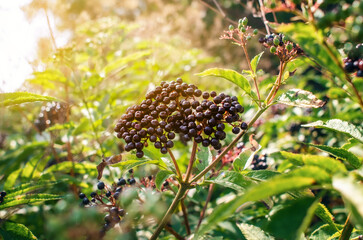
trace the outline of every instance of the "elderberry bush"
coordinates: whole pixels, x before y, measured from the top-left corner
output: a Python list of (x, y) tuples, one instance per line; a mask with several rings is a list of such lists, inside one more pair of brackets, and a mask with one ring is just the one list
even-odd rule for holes
[(363, 77), (363, 44), (361, 43), (357, 45), (356, 46), (356, 47), (349, 51), (346, 58), (343, 59), (344, 65), (344, 70), (348, 73), (356, 73), (355, 75), (358, 77)]
[[(244, 108), (239, 102), (236, 96), (230, 96), (223, 93), (217, 95), (215, 91), (209, 92), (201, 92), (195, 85), (184, 83), (180, 77), (176, 81), (166, 82), (164, 81), (152, 91), (146, 94), (146, 99), (139, 104), (129, 107), (126, 112), (117, 123), (115, 129), (118, 138), (124, 139), (126, 143), (125, 150), (130, 151), (136, 149), (136, 155), (139, 159), (144, 156), (143, 148), (152, 143), (162, 154), (166, 154), (170, 148), (174, 147), (174, 140), (177, 134), (184, 143), (193, 140), (197, 143), (201, 143), (205, 147), (212, 146), (216, 150), (221, 149), (222, 145), (220, 141), (226, 138), (225, 128), (225, 124), (229, 124), (233, 126), (232, 132), (237, 134), (241, 131), (238, 122), (241, 122), (240, 114), (244, 112)], [(247, 129), (247, 123), (242, 123), (240, 127), (244, 130)]]

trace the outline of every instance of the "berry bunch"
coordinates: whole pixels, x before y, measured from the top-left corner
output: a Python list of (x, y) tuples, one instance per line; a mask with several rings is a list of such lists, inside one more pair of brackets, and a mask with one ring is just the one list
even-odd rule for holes
[(220, 141), (226, 138), (225, 127), (225, 123), (235, 126), (232, 131), (236, 134), (240, 132), (240, 128), (247, 129), (248, 125), (244, 122), (239, 126), (234, 122), (239, 122), (240, 118), (239, 114), (244, 112), (244, 109), (238, 101), (236, 96), (230, 96), (223, 93), (217, 95), (215, 91), (209, 92), (201, 92), (195, 85), (184, 83), (180, 77), (175, 81), (167, 82), (163, 82), (152, 91), (147, 94), (145, 99), (139, 104), (128, 108), (126, 112), (117, 123), (115, 129), (118, 138), (124, 139), (126, 143), (125, 150), (130, 151), (136, 148), (136, 155), (139, 159), (144, 156), (143, 148), (148, 146), (148, 142), (153, 143), (155, 148), (160, 149), (161, 153), (166, 154), (174, 145), (173, 139), (179, 134), (181, 140), (186, 142), (192, 140), (197, 143), (201, 143), (204, 147), (213, 146), (215, 150), (222, 147)]
[(44, 130), (50, 126), (55, 124), (56, 123), (64, 123), (66, 120), (66, 115), (67, 107), (65, 104), (57, 102), (50, 102), (45, 105), (42, 107), (37, 119), (36, 119), (34, 123), (40, 132), (44, 131)]
[(363, 77), (363, 44), (361, 43), (362, 44), (358, 44), (354, 50), (354, 48), (350, 51), (348, 53), (348, 58), (347, 56), (344, 60), (343, 58), (344, 66), (344, 70), (348, 73), (355, 73), (356, 71), (356, 76), (359, 77)]
[(261, 157), (261, 159), (259, 155), (254, 155), (254, 157), (251, 164), (252, 170), (260, 170), (267, 169), (268, 166), (266, 162), (267, 162), (267, 155), (265, 154)]
[(0, 203), (2, 203), (3, 202), (5, 197), (7, 194), (5, 191), (1, 191), (0, 194)]
[[(238, 44), (242, 46), (246, 45), (246, 41), (250, 40), (253, 36), (258, 34), (258, 30), (256, 29), (252, 30), (251, 26), (248, 26), (248, 20), (246, 17), (242, 19), (239, 19), (238, 26), (236, 29), (233, 25), (229, 25), (229, 29), (228, 31), (224, 31), (224, 34), (219, 38), (222, 39), (227, 39), (235, 41)], [(238, 39), (234, 37), (237, 35)]]
[(272, 33), (272, 34), (259, 38), (259, 42), (265, 46), (267, 48), (269, 48), (271, 53), (278, 56), (281, 61), (284, 62), (288, 62), (297, 57), (303, 54), (303, 50), (296, 44), (290, 41), (288, 41), (284, 35), (280, 33), (281, 34), (276, 34)]

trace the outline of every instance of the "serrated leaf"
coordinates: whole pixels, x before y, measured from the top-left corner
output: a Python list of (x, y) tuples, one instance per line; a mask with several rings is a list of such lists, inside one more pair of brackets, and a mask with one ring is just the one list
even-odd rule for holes
[(147, 164), (159, 164), (159, 160), (141, 159), (139, 160), (130, 160), (122, 161), (118, 163), (113, 165), (113, 167), (119, 167), (123, 170), (127, 170), (135, 167)]
[(22, 224), (17, 223), (9, 221), (4, 221), (6, 222), (0, 222), (0, 234), (4, 240), (6, 239), (11, 240), (35, 240), (37, 239), (33, 234), (27, 227)]
[(204, 182), (209, 183), (213, 183), (221, 185), (221, 186), (231, 188), (238, 191), (244, 191), (247, 187), (251, 185), (251, 181), (246, 178), (241, 174), (237, 172), (231, 171), (225, 171), (220, 173), (217, 177), (213, 179), (209, 179)]
[(253, 150), (249, 148), (247, 148), (243, 149), (241, 153), (238, 156), (233, 162), (233, 167), (235, 171), (241, 171), (249, 167), (251, 164), (253, 160), (254, 155), (261, 149), (261, 145), (258, 144), (258, 147)]
[(12, 93), (0, 93), (0, 107), (10, 106), (24, 103), (40, 101), (59, 101), (59, 99), (52, 97), (48, 96), (44, 96), (37, 94), (26, 92), (14, 92)]
[(261, 53), (255, 56), (251, 61), (251, 67), (254, 73), (256, 73), (257, 66), (264, 52), (261, 52)]
[[(310, 235), (309, 240), (326, 240), (328, 239), (338, 231), (338, 229), (334, 228), (327, 224), (321, 226), (317, 229)], [(342, 228), (343, 227), (339, 227), (339, 232)]]
[(359, 144), (361, 142), (359, 141), (358, 140), (354, 138), (350, 138), (349, 140), (348, 138), (348, 142), (344, 144), (341, 148), (348, 150), (353, 147)]
[(309, 144), (307, 145), (312, 146), (321, 150), (329, 153), (338, 158), (346, 161), (352, 166), (357, 169), (362, 166), (362, 160), (361, 160), (352, 153), (344, 149), (340, 148), (331, 147), (323, 145), (319, 145)]
[(245, 223), (240, 223), (242, 224), (237, 224), (237, 225), (247, 240), (271, 240), (275, 239), (275, 238), (271, 236), (260, 228), (256, 226)]
[(211, 152), (210, 148), (208, 148), (202, 147), (204, 148), (200, 148), (197, 153), (197, 157), (196, 166), (199, 171), (201, 171), (205, 169), (212, 161), (213, 156)]
[(282, 174), (279, 172), (268, 170), (252, 170), (244, 175), (254, 180), (266, 180), (270, 178)]
[(155, 184), (157, 188), (157, 189), (161, 190), (161, 187), (167, 178), (169, 178), (172, 174), (173, 176), (173, 172), (166, 170), (160, 170), (157, 174), (155, 178)]
[(316, 210), (315, 209), (315, 214), (324, 222), (328, 224), (331, 228), (336, 229), (337, 232), (338, 230), (337, 226), (334, 222), (334, 218), (332, 214), (329, 211), (323, 204), (319, 203)]
[(20, 205), (27, 204), (36, 203), (53, 200), (58, 200), (62, 198), (58, 195), (52, 194), (44, 194), (40, 193), (38, 194), (33, 194), (19, 195), (11, 198), (9, 197), (4, 198), (4, 202), (1, 204), (0, 205), (0, 210)]
[(212, 68), (197, 74), (199, 76), (205, 77), (206, 76), (214, 76), (223, 78), (237, 85), (238, 86), (245, 92), (249, 95), (251, 94), (251, 87), (248, 80), (242, 75), (237, 72), (233, 70), (228, 69), (216, 68)]
[(354, 220), (356, 224), (357, 224), (361, 227), (363, 227), (363, 189), (362, 184), (360, 184), (351, 176), (346, 177), (340, 176), (334, 176), (332, 184), (334, 189), (336, 189), (342, 196), (348, 209), (349, 209), (352, 214)]
[(175, 167), (173, 163), (169, 158), (163, 157), (161, 159), (165, 164), (168, 170), (172, 171), (172, 172), (176, 173), (176, 171)]
[(53, 186), (57, 184), (62, 183), (66, 181), (66, 179), (62, 179), (64, 180), (50, 181), (45, 180), (41, 181), (28, 183), (25, 183), (11, 189), (7, 189), (7, 198), (10, 198), (36, 190)]
[(309, 108), (314, 107), (312, 108), (317, 108), (321, 107), (325, 105), (324, 101), (320, 100), (313, 94), (311, 92), (299, 89), (291, 89), (284, 93), (278, 98), (277, 103), (305, 108)]
[(62, 162), (51, 166), (45, 170), (43, 174), (46, 174), (52, 172), (63, 172), (68, 173), (72, 171), (74, 172), (72, 173), (85, 174), (89, 174), (93, 176), (97, 176), (97, 165), (92, 163), (88, 163), (86, 162), (82, 163), (67, 161), (66, 162)]
[(343, 133), (358, 140), (362, 143), (363, 143), (363, 131), (362, 127), (356, 126), (348, 122), (340, 120), (341, 119), (331, 119), (324, 123), (323, 121), (318, 121), (311, 123), (302, 125), (302, 127), (312, 127), (323, 128), (332, 130)]
[(298, 23), (291, 23), (287, 24), (282, 24), (277, 28), (277, 32), (283, 33), (287, 35), (297, 43), (298, 43), (301, 48), (321, 66), (325, 68), (329, 71), (335, 76), (339, 77), (343, 82), (345, 79), (345, 74), (341, 67), (336, 62), (332, 57), (332, 55), (337, 59), (341, 59), (339, 52), (332, 46), (328, 49), (324, 43), (323, 45), (324, 37), (323, 32), (320, 30), (317, 31), (312, 24)]

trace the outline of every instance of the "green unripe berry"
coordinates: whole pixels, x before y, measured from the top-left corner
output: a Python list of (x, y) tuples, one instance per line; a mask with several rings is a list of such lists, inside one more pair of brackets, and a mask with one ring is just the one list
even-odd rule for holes
[(243, 27), (242, 26), (240, 30), (243, 32), (246, 32), (246, 28)]
[(276, 45), (276, 46), (280, 44), (280, 42), (278, 38), (279, 37), (275, 37), (273, 41), (274, 45)]
[(246, 40), (250, 40), (251, 38), (251, 36), (248, 36), (247, 35)]
[(242, 25), (245, 26), (248, 24), (248, 20), (245, 16), (242, 21)]
[(286, 45), (286, 49), (289, 51), (291, 51), (293, 47), (294, 46), (290, 43)]
[(277, 47), (272, 46), (270, 49), (271, 54), (272, 53), (275, 53), (277, 49), (275, 48)]
[(284, 35), (282, 38), (282, 40), (285, 44), (287, 40), (287, 39)]
[(244, 20), (240, 19), (239, 18), (238, 24), (241, 25), (242, 25), (242, 21)]
[(230, 25), (229, 28), (230, 31), (234, 30), (234, 29), (233, 25)]
[(258, 29), (254, 29), (253, 34), (256, 35), (258, 34)]

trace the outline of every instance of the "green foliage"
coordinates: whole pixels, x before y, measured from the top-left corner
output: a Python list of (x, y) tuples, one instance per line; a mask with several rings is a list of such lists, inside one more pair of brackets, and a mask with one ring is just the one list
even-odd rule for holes
[(7, 221), (0, 223), (0, 235), (4, 238), (2, 239), (22, 240), (35, 240), (37, 239), (29, 229), (22, 224)]
[(12, 93), (0, 93), (0, 107), (3, 107), (16, 105), (24, 103), (42, 101), (57, 101), (57, 99), (53, 97), (48, 96), (44, 96), (37, 94), (26, 92), (16, 92)]
[(277, 103), (285, 104), (287, 105), (301, 107), (306, 108), (310, 108), (312, 107), (317, 108), (322, 107), (325, 103), (321, 100), (320, 100), (314, 95), (310, 92), (304, 90), (298, 89), (291, 89), (284, 93), (278, 98)]
[(244, 223), (240, 223), (242, 224), (238, 224), (239, 229), (240, 229), (244, 236), (247, 240), (259, 239), (264, 240), (271, 240), (275, 239), (275, 238), (266, 233), (260, 228), (256, 226), (251, 225)]

